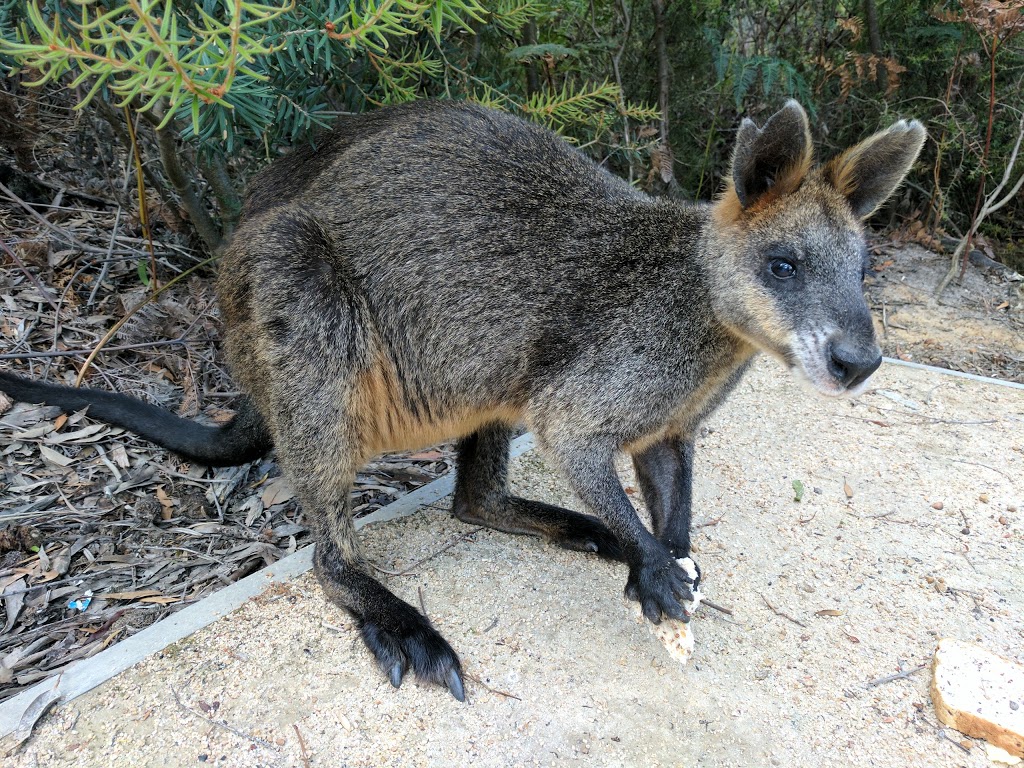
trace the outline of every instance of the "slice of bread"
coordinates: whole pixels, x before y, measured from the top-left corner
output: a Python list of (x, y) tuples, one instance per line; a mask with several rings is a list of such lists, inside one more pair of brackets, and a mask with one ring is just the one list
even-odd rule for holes
[[(682, 665), (686, 665), (693, 654), (695, 645), (694, 635), (689, 622), (671, 619), (663, 619), (659, 625), (649, 625), (653, 633), (662, 643), (672, 657)], [(694, 615), (702, 599), (699, 589), (694, 589), (693, 593), (694, 601), (683, 601), (683, 608), (688, 618)], [(692, 559), (688, 557), (677, 559), (677, 563), (686, 573), (691, 580), (696, 580), (698, 575), (696, 567)]]
[(983, 739), (1015, 756), (1024, 757), (1024, 667), (971, 643), (948, 638), (941, 640), (934, 656), (931, 695), (939, 720), (966, 735)]

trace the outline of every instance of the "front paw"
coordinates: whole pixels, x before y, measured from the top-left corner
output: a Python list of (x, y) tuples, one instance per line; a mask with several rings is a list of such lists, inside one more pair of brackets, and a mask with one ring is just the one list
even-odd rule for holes
[(654, 624), (659, 624), (663, 617), (677, 620), (688, 621), (699, 600), (697, 589), (700, 578), (700, 572), (689, 558), (677, 560), (667, 555), (631, 568), (625, 591), (626, 598), (639, 601), (644, 615)]

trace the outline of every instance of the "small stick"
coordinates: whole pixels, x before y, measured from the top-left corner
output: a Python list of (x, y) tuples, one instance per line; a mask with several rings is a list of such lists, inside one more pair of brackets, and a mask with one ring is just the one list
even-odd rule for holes
[(194, 715), (212, 724), (222, 728), (236, 735), (249, 740), (272, 751), (277, 751), (275, 747), (270, 742), (235, 728), (225, 722), (213, 719), (207, 716), (201, 712), (183, 703), (175, 689), (171, 686), (170, 689), (179, 707), (184, 711)]
[(705, 598), (701, 598), (701, 605), (702, 605), (725, 614), (732, 617), (734, 614), (733, 610), (719, 605)]
[(926, 668), (927, 664), (922, 665), (904, 670), (902, 672), (876, 679), (865, 684), (865, 688), (871, 688), (901, 679), (906, 678)]
[[(80, 355), (88, 355), (93, 350), (87, 349), (80, 349), (76, 350), (63, 350), (0, 354), (0, 360), (16, 360), (66, 357)], [(115, 346), (110, 346), (103, 348), (107, 352), (124, 351), (155, 347), (186, 344), (187, 340), (183, 337), (174, 339)]]
[(721, 522), (724, 518), (725, 514), (723, 513), (722, 515), (709, 521), (693, 525), (692, 528), (696, 528), (709, 527), (714, 526)]
[(940, 729), (939, 733), (943, 738), (956, 746), (965, 752), (970, 753), (970, 748), (965, 746), (959, 741), (949, 736), (945, 729)]
[(420, 565), (430, 560), (477, 533), (485, 529), (481, 526), (458, 536), (436, 551), (429, 555), (421, 559), (394, 575), (406, 575)]
[(782, 617), (806, 629), (807, 625), (784, 612), (774, 607), (763, 594), (759, 593), (767, 607), (778, 616)]
[(26, 266), (13, 250), (0, 239), (0, 247), (33, 284), (40, 293), (41, 297), (54, 309), (56, 313), (59, 313), (59, 307), (51, 294), (41, 283), (38, 279)]
[(504, 697), (514, 699), (518, 701), (522, 701), (521, 698), (513, 694), (493, 688), (483, 682), (480, 678), (468, 673), (464, 671), (463, 673), (465, 677), (480, 685), (489, 691)]
[(299, 743), (302, 757), (305, 768), (310, 768), (310, 763), (305, 743), (300, 731), (299, 730), (297, 724), (293, 723), (293, 728), (297, 736)]

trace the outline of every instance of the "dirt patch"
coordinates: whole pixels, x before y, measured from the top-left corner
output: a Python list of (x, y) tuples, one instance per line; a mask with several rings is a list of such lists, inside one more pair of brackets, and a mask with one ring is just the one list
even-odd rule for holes
[(934, 292), (948, 266), (948, 260), (917, 245), (887, 246), (876, 248), (873, 258), (875, 274), (868, 282), (868, 297), (874, 311), (886, 356), (1017, 382), (1024, 383), (1024, 277), (1000, 266), (969, 266), (963, 280), (952, 284), (938, 300)]

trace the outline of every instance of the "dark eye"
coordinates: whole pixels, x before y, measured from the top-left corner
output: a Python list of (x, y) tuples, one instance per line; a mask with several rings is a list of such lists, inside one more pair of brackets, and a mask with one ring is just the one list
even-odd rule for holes
[(780, 258), (774, 258), (769, 263), (769, 268), (774, 277), (781, 279), (788, 279), (796, 276), (797, 270), (796, 265), (788, 259)]

